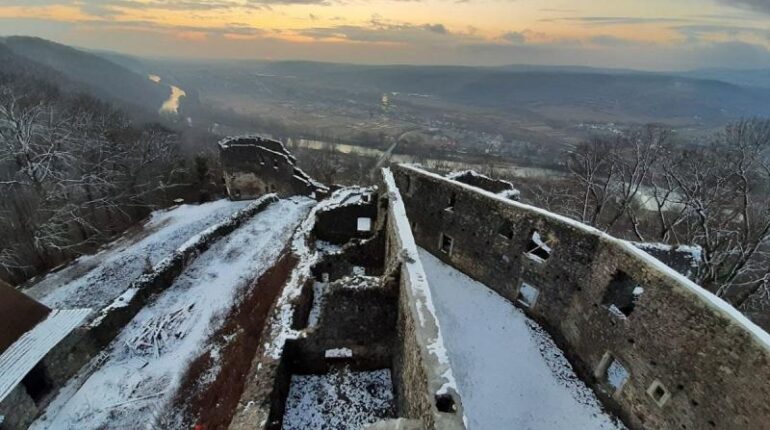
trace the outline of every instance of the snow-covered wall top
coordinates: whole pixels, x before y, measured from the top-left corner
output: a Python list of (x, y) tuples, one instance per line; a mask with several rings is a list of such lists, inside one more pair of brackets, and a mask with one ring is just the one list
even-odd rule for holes
[(388, 228), (394, 233), (388, 236), (393, 239), (389, 246), (393, 250), (400, 253), (402, 264), (402, 276), (405, 282), (406, 289), (403, 293), (407, 294), (416, 323), (415, 335), (422, 354), (422, 360), (428, 381), (428, 389), (432, 391), (437, 402), (443, 397), (452, 399), (454, 405), (452, 412), (436, 410), (436, 404), (432, 405), (436, 418), (435, 429), (463, 429), (465, 424), (461, 424), (462, 410), (458, 391), (454, 375), (444, 343), (432, 296), (424, 269), (420, 260), (417, 248), (401, 196), (390, 169), (384, 168), (382, 174), (388, 196)]
[(290, 158), (292, 162), (296, 161), (294, 158), (282, 142), (264, 137), (256, 134), (247, 134), (249, 135), (229, 136), (220, 140), (218, 144), (223, 150), (235, 146), (260, 146), (285, 155)]

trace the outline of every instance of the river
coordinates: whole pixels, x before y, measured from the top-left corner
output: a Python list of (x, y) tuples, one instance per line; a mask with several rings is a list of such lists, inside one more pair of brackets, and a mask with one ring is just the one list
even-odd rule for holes
[[(484, 163), (460, 161), (432, 158), (416, 157), (408, 154), (390, 154), (390, 161), (396, 163), (419, 163), (427, 168), (438, 171), (453, 171), (470, 169), (485, 173), (492, 167), (496, 176), (511, 177), (545, 177), (564, 176), (565, 173), (557, 170), (527, 166), (522, 166), (507, 162), (498, 162)], [(374, 148), (345, 144), (334, 144), (322, 141), (305, 139), (289, 139), (285, 140), (289, 147), (319, 150), (332, 148), (336, 152), (374, 158), (379, 158), (384, 155), (384, 151)]]
[[(165, 84), (171, 89), (171, 93), (168, 99), (163, 103), (159, 109), (159, 113), (172, 114), (178, 114), (178, 110), (180, 102), (181, 97), (186, 96), (186, 92), (180, 88), (176, 86), (169, 84)], [(152, 74), (148, 75), (148, 79), (156, 83), (161, 84), (161, 77), (157, 75)]]

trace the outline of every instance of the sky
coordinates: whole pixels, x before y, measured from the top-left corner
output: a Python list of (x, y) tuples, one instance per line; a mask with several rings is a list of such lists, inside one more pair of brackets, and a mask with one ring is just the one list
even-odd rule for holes
[(115, 51), (139, 56), (208, 59), (311, 60), (375, 64), (431, 64), (498, 65), (513, 64), (578, 65), (649, 70), (681, 70), (716, 67), (737, 68), (770, 68), (770, 0), (341, 0), (0, 0), (0, 35), (32, 35), (83, 48)]

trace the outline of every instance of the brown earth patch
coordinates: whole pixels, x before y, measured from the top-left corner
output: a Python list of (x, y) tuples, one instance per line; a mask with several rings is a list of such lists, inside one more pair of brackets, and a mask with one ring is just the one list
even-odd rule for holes
[[(190, 364), (174, 402), (173, 410), (182, 411), (183, 428), (193, 428), (197, 430), (223, 430), (227, 428), (235, 412), (246, 383), (246, 378), (259, 345), (264, 327), (270, 310), (297, 262), (297, 258), (286, 249), (274, 266), (269, 269), (246, 289), (244, 298), (229, 312), (224, 325), (212, 335), (212, 346), (219, 345), (218, 360), (213, 359), (210, 348)], [(200, 382), (211, 379), (208, 383)]]

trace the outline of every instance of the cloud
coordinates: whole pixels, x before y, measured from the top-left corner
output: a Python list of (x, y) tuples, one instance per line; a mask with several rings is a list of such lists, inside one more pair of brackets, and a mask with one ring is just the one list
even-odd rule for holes
[(643, 42), (614, 36), (610, 35), (598, 35), (590, 38), (589, 42), (596, 45), (607, 47), (615, 47), (628, 46), (649, 44), (649, 42)]
[(770, 14), (770, 1), (766, 0), (718, 0), (722, 3), (729, 6), (737, 7), (747, 9), (764, 13)]
[(522, 32), (511, 31), (506, 33), (501, 36), (501, 39), (516, 44), (522, 44), (526, 42), (526, 35)]
[(539, 9), (541, 12), (550, 13), (560, 13), (564, 14), (568, 13), (571, 14), (575, 14), (579, 12), (577, 9), (563, 8), (543, 8)]
[(340, 25), (328, 27), (320, 27), (297, 30), (299, 35), (319, 40), (326, 40), (330, 39), (354, 42), (410, 44), (414, 45), (427, 44), (444, 44), (461, 43), (465, 39), (476, 40), (473, 35), (461, 33), (452, 33), (442, 24), (424, 24), (420, 25), (387, 21), (375, 16), (368, 25)]
[(550, 42), (554, 41), (547, 34), (529, 29), (525, 29), (520, 31), (510, 31), (501, 35), (498, 39), (510, 44), (539, 43)]
[(582, 23), (582, 24), (595, 26), (616, 25), (660, 24), (665, 23), (689, 22), (690, 20), (685, 18), (653, 17), (612, 16), (611, 16), (588, 16), (584, 17), (570, 17), (548, 18), (544, 18), (539, 21), (544, 22), (557, 22), (561, 21), (566, 22)]
[(691, 40), (702, 40), (704, 36), (717, 35), (725, 35), (733, 37), (744, 35), (752, 35), (770, 41), (770, 28), (766, 27), (760, 28), (748, 26), (732, 25), (706, 24), (694, 24), (692, 25), (684, 25), (672, 27), (678, 32)]
[[(206, 12), (243, 9), (250, 10), (263, 10), (274, 5), (302, 5), (315, 4), (326, 5), (330, 4), (330, 0), (148, 0), (144, 1), (136, 0), (83, 0), (77, 1), (71, 0), (71, 4), (80, 6), (99, 15), (114, 13), (119, 10), (127, 10), (141, 11), (152, 10)], [(60, 4), (64, 0), (35, 0), (40, 4)]]
[(85, 29), (92, 31), (97, 30), (120, 31), (139, 31), (146, 32), (165, 33), (185, 39), (191, 39), (200, 40), (209, 37), (216, 37), (239, 36), (243, 38), (247, 37), (268, 36), (268, 31), (242, 23), (229, 23), (223, 26), (196, 26), (170, 25), (149, 21), (122, 21), (118, 22), (102, 21), (94, 21), (84, 24)]
[(424, 24), (422, 27), (426, 30), (434, 33), (441, 34), (447, 34), (448, 32), (446, 28), (443, 24)]
[[(741, 67), (770, 67), (770, 31), (767, 27), (767, 15), (720, 7), (719, 12), (726, 11), (724, 20), (718, 15), (688, 15), (679, 17), (597, 16), (577, 16), (580, 12), (568, 10), (543, 10), (542, 20), (583, 27), (576, 32), (569, 29), (546, 34), (536, 31), (554, 26), (513, 27), (503, 35), (483, 26), (479, 28), (454, 26), (450, 28), (441, 22), (407, 22), (387, 19), (375, 14), (368, 21), (355, 17), (339, 18), (344, 0), (0, 0), (3, 5), (14, 4), (24, 6), (6, 14), (16, 18), (0, 19), (0, 33), (37, 35), (88, 48), (121, 50), (139, 55), (227, 58), (296, 58), (350, 62), (487, 65), (513, 64), (570, 64), (663, 70), (718, 66)], [(66, 16), (39, 12), (50, 4), (69, 5)], [(317, 9), (279, 8), (291, 5), (341, 5), (320, 13)], [(615, 26), (651, 25), (650, 33), (633, 30), (620, 32)], [(247, 24), (258, 16), (248, 14), (259, 9), (260, 22), (268, 22), (266, 29)], [(624, 34), (658, 41), (649, 43), (618, 37)], [(192, 25), (172, 24), (180, 21), (168, 17), (184, 15)], [(749, 8), (753, 0), (738, 0), (731, 3)], [(728, 2), (724, 0), (696, 0), (704, 2)], [(296, 28), (297, 23), (311, 28)], [(292, 25), (281, 26), (292, 19)], [(453, 0), (445, 0), (448, 8)]]

